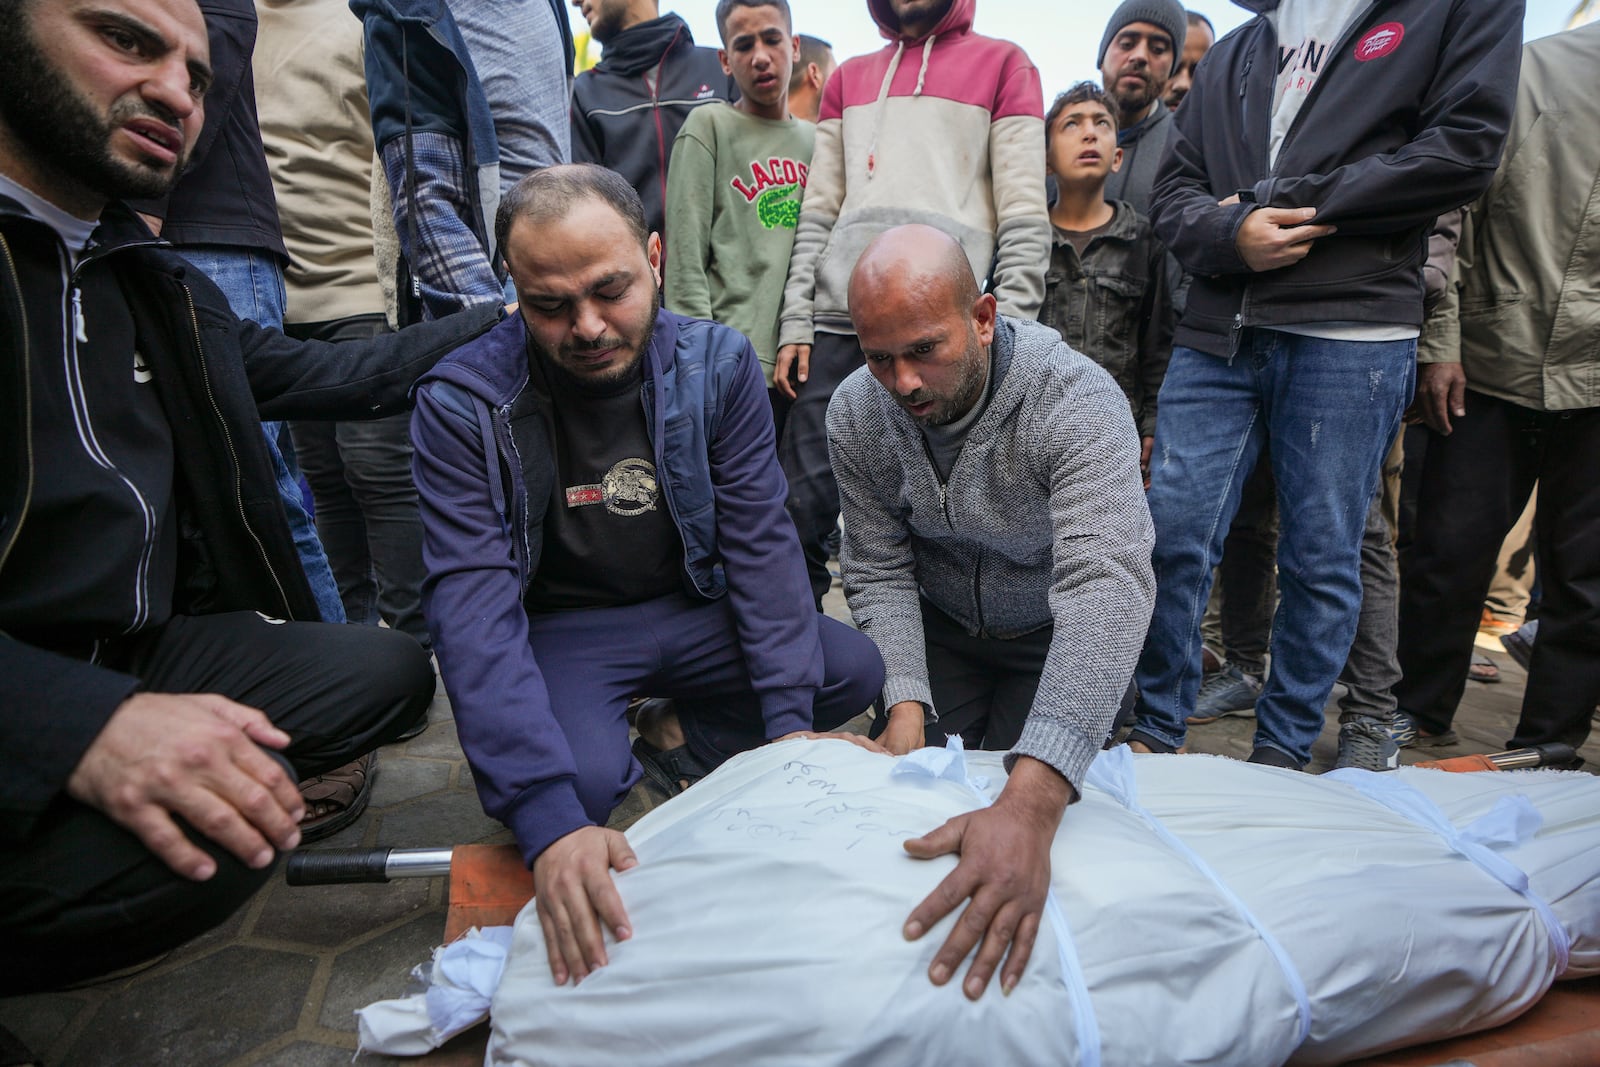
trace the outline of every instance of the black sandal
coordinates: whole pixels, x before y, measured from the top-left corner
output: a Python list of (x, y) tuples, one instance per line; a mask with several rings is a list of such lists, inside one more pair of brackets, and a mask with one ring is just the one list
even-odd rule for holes
[(650, 784), (668, 797), (676, 796), (711, 772), (706, 767), (692, 754), (686, 744), (663, 751), (641, 737), (634, 741), (632, 751)]

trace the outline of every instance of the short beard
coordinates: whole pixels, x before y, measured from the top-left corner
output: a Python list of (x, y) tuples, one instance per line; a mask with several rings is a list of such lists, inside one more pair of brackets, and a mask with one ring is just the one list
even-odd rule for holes
[(608, 45), (623, 31), (622, 22), (626, 10), (607, 11), (608, 0), (601, 0), (600, 7), (596, 20), (590, 26), (590, 36), (601, 45)]
[(0, 69), (7, 70), (5, 92), (0, 94), (0, 118), (18, 146), (26, 149), (34, 162), (53, 174), (67, 176), (78, 186), (106, 199), (135, 199), (161, 196), (168, 192), (183, 169), (183, 155), (168, 172), (126, 163), (112, 155), (109, 144), (117, 121), (138, 114), (149, 115), (178, 129), (178, 123), (146, 102), (118, 101), (107, 117), (102, 119), (57, 69), (46, 61), (31, 36), (24, 4), (0, 3)]
[(973, 338), (966, 350), (966, 360), (962, 364), (962, 381), (958, 382), (954, 397), (950, 397), (944, 410), (931, 412), (928, 426), (946, 426), (962, 418), (978, 404), (989, 381), (989, 354), (978, 342), (978, 338)]
[(524, 330), (529, 346), (552, 376), (569, 390), (596, 395), (613, 395), (622, 387), (638, 379), (652, 339), (655, 324), (661, 302), (659, 290), (652, 289), (650, 314), (632, 361), (602, 376), (580, 376), (567, 369), (552, 353), (538, 342), (531, 331)]
[[(1131, 96), (1120, 93), (1114, 88), (1108, 92), (1119, 111), (1119, 125), (1126, 119), (1138, 116), (1147, 110), (1154, 101), (1160, 97), (1165, 85), (1158, 87), (1155, 79), (1149, 75), (1147, 70), (1145, 75), (1146, 81), (1138, 96)], [(1121, 76), (1113, 80), (1113, 86), (1120, 86)]]
[[(990, 361), (989, 352), (979, 342), (969, 326), (969, 340), (962, 366), (962, 375), (951, 398), (939, 404), (925, 416), (919, 419), (912, 415), (913, 420), (927, 426), (944, 426), (957, 421), (968, 414), (981, 398), (986, 387)], [(908, 403), (916, 402), (914, 396), (906, 399)]]

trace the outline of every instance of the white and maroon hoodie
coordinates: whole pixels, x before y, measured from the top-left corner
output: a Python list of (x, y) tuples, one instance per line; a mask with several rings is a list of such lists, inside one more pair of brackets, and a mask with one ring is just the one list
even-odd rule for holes
[(878, 233), (905, 223), (924, 223), (943, 230), (961, 243), (979, 280), (989, 277), (1002, 314), (1033, 319), (1042, 304), (1051, 237), (1045, 197), (1043, 106), (1039, 74), (1020, 46), (971, 32), (976, 0), (957, 0), (933, 31), (921, 39), (903, 39), (888, 0), (868, 0), (869, 10), (889, 44), (877, 53), (849, 59), (831, 76), (824, 91), (810, 176), (796, 233), (780, 323), (779, 344), (810, 344), (816, 331), (853, 334), (847, 306), (848, 278), (861, 251)]

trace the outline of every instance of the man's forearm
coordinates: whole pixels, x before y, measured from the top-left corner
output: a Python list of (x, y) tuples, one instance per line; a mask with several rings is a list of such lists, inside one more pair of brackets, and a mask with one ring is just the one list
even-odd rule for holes
[(1014, 763), (1008, 780), (994, 806), (1012, 813), (1037, 828), (1053, 834), (1066, 808), (1078, 798), (1078, 792), (1063, 775), (1048, 764), (1031, 757), (1021, 756)]

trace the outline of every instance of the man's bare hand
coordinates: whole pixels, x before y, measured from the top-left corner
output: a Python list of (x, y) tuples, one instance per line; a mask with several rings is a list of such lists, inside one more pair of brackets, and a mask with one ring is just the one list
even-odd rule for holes
[(216, 862), (185, 835), (174, 819), (179, 818), (257, 870), (273, 862), (274, 851), (296, 848), (304, 805), (294, 782), (259, 746), (283, 748), (291, 738), (273, 726), (262, 712), (216, 695), (140, 693), (128, 698), (115, 710), (67, 780), (67, 793), (75, 799), (100, 811), (133, 833), (177, 874), (201, 882), (215, 875)]
[(964, 902), (969, 902), (929, 967), (930, 981), (943, 986), (975, 946), (979, 948), (962, 987), (968, 999), (978, 1000), (1004, 957), (1001, 990), (1008, 995), (1020, 980), (1032, 951), (1050, 885), (1050, 848), (1063, 811), (1073, 795), (1073, 787), (1050, 766), (1022, 756), (995, 805), (953, 818), (931, 833), (903, 844), (911, 856), (923, 859), (954, 853), (960, 856), (959, 864), (912, 912), (902, 932), (908, 940), (916, 940)]
[(890, 753), (882, 745), (862, 735), (845, 732), (795, 731), (781, 737), (774, 739), (772, 744), (797, 739), (822, 740), (827, 739), (847, 741), (872, 752), (886, 755)]
[(924, 746), (924, 732), (925, 708), (919, 701), (901, 701), (888, 709), (888, 724), (880, 738), (880, 743), (886, 751), (899, 757)]
[(796, 386), (791, 380), (791, 372), (801, 385), (808, 380), (811, 345), (789, 344), (780, 347), (776, 356), (773, 379), (777, 388), (791, 400), (798, 398)]
[(1144, 489), (1148, 491), (1151, 483), (1150, 467), (1154, 441), (1153, 435), (1141, 437), (1140, 468)]
[(1248, 214), (1236, 234), (1236, 247), (1242, 259), (1252, 271), (1261, 272), (1289, 266), (1303, 259), (1309, 252), (1314, 241), (1337, 232), (1334, 226), (1308, 224), (1317, 212), (1314, 208), (1258, 208)]
[(1452, 432), (1452, 417), (1460, 418), (1465, 416), (1464, 396), (1466, 389), (1466, 376), (1460, 363), (1420, 363), (1414, 401), (1407, 413), (1407, 420), (1415, 422), (1419, 417), (1434, 432), (1447, 436)]
[(544, 933), (552, 979), (561, 986), (571, 977), (575, 984), (608, 962), (601, 922), (610, 929), (619, 943), (632, 937), (628, 917), (609, 871), (626, 871), (639, 863), (622, 832), (588, 825), (559, 838), (539, 855), (533, 866), (537, 915)]

